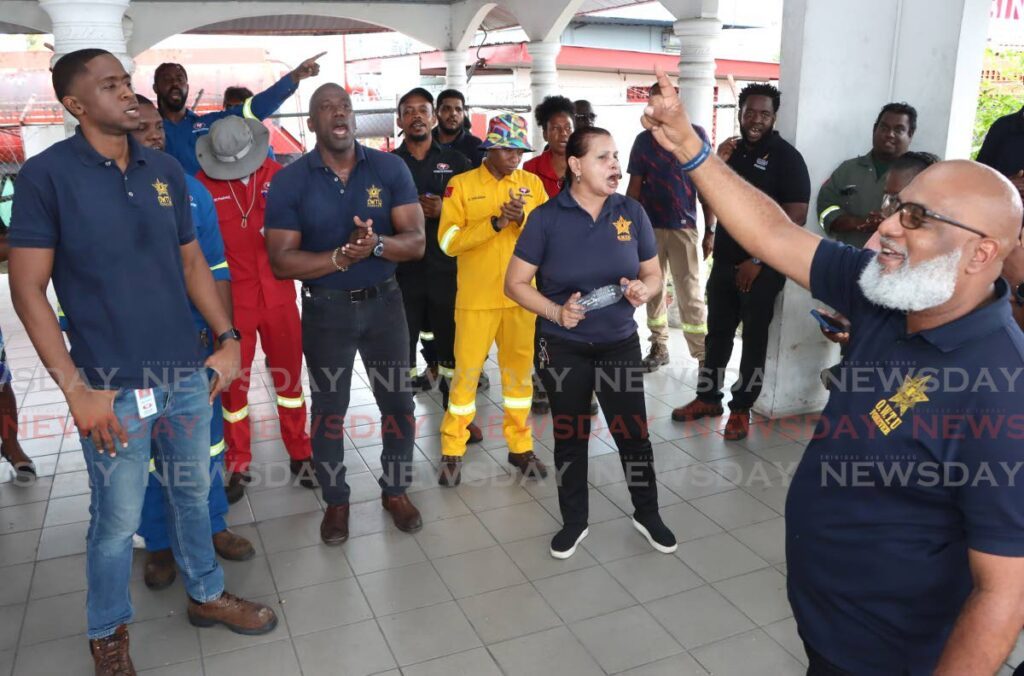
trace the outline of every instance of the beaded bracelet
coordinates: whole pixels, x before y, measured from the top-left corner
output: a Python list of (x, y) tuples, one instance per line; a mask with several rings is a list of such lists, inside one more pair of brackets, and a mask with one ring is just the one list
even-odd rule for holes
[(712, 149), (709, 143), (705, 141), (700, 152), (693, 159), (679, 167), (685, 172), (690, 172), (696, 169), (703, 164), (706, 159), (710, 156)]

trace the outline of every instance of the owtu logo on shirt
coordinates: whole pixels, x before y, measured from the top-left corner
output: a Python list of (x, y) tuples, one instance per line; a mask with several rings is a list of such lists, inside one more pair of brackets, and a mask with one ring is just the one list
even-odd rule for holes
[(164, 183), (158, 179), (151, 185), (156, 190), (158, 204), (163, 207), (172, 207), (173, 205), (169, 192), (168, 184)]
[(368, 197), (366, 206), (370, 208), (379, 208), (383, 207), (383, 202), (381, 197), (382, 189), (374, 185), (372, 185), (367, 189)]
[[(889, 398), (883, 398), (875, 405), (869, 416), (883, 434), (887, 435), (902, 424), (904, 415), (918, 404), (929, 401), (925, 389), (932, 378), (928, 374), (917, 378), (909, 376), (903, 383), (895, 395)], [(894, 409), (894, 405), (899, 408), (898, 412)]]

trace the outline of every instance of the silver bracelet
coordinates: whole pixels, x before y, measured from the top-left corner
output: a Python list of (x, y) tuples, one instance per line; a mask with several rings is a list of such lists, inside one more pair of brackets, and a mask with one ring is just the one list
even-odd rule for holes
[(545, 311), (545, 315), (548, 320), (562, 328), (562, 324), (560, 318), (561, 307), (556, 304), (551, 304)]

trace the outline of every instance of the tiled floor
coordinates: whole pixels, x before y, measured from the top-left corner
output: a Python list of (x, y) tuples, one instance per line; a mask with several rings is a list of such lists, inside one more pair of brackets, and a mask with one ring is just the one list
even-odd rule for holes
[[(379, 430), (374, 426), (375, 406), (363, 379), (354, 386), (351, 415), (364, 424), (349, 427), (348, 473), (353, 492), (350, 541), (340, 548), (323, 547), (317, 534), (322, 506), (315, 492), (273, 483), (288, 474), (261, 359), (257, 359), (250, 402), (254, 425), (254, 471), (260, 482), (229, 512), (232, 528), (254, 541), (259, 556), (249, 562), (224, 564), (229, 590), (273, 605), (282, 620), (274, 633), (252, 639), (217, 629), (196, 630), (185, 619), (185, 596), (180, 581), (167, 591), (151, 592), (142, 584), (142, 557), (138, 554), (131, 588), (137, 616), (130, 630), (135, 666), (149, 674), (266, 674), (531, 676), (761, 674), (802, 675), (805, 661), (786, 597), (783, 508), (787, 475), (798, 461), (814, 421), (761, 422), (743, 443), (728, 443), (709, 425), (671, 423), (669, 410), (692, 397), (695, 373), (686, 364), (681, 336), (673, 335), (674, 366), (645, 377), (664, 517), (681, 542), (675, 555), (656, 554), (630, 526), (628, 493), (607, 431), (599, 420), (591, 448), (591, 535), (572, 559), (557, 562), (548, 555), (548, 542), (559, 526), (555, 480), (524, 482), (509, 472), (499, 425), (488, 428), (488, 439), (468, 453), (464, 483), (456, 489), (439, 489), (433, 475), (440, 453), (437, 429), (440, 404), (436, 394), (418, 395), (417, 478), (411, 496), (424, 515), (424, 529), (412, 537), (397, 531), (380, 508), (374, 472), (379, 469)], [(88, 487), (78, 441), (59, 393), (42, 371), (3, 290), (0, 315), (21, 409), (23, 443), (42, 475), (33, 488), (13, 486), (9, 466), (0, 465), (0, 675), (87, 674), (92, 670), (85, 639), (84, 539), (88, 516)], [(500, 382), (494, 373), (492, 388), (477, 401), (483, 419), (499, 413)], [(550, 419), (536, 422), (537, 454), (552, 463)]]

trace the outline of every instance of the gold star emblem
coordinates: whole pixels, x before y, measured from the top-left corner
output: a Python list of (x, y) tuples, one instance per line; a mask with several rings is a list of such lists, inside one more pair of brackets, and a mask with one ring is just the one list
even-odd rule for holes
[(899, 407), (899, 415), (903, 416), (906, 412), (914, 407), (919, 403), (922, 403), (930, 401), (924, 390), (931, 379), (931, 375), (925, 375), (918, 378), (908, 377), (901, 386), (897, 393), (889, 399), (891, 403)]
[(169, 207), (173, 205), (169, 193), (169, 185), (158, 179), (152, 184), (157, 194), (157, 198), (159, 206)]
[(383, 203), (381, 198), (382, 188), (372, 185), (367, 188), (368, 197), (367, 202), (367, 207), (382, 207)]
[(617, 238), (621, 241), (628, 241), (631, 239), (630, 234), (630, 227), (632, 222), (626, 219), (622, 215), (612, 224), (616, 229)]

